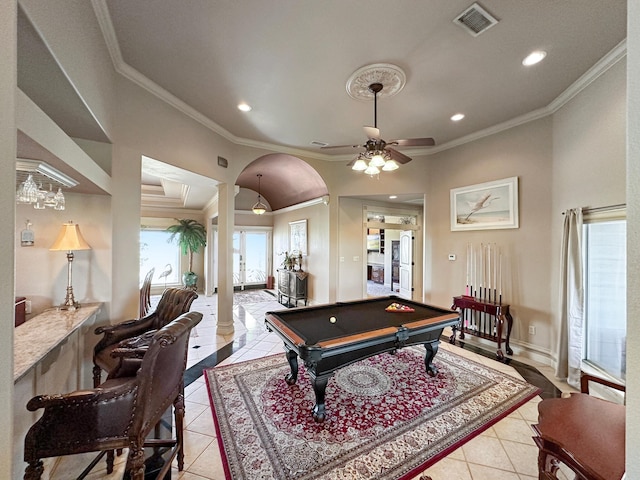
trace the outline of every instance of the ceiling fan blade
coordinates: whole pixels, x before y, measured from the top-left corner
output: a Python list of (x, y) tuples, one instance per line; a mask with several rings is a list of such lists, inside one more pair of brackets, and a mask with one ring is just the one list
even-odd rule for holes
[(389, 154), (393, 160), (400, 164), (404, 164), (410, 162), (412, 159), (409, 157), (398, 151), (391, 148), (385, 148), (385, 151), (389, 153)]
[(415, 138), (411, 139), (406, 139), (394, 140), (387, 143), (393, 145), (409, 147), (418, 146), (434, 146), (435, 142), (433, 138)]
[(380, 139), (380, 131), (378, 128), (369, 126), (364, 126), (363, 128), (367, 137), (367, 138), (371, 139), (376, 140)]
[(327, 146), (323, 146), (319, 148), (324, 149), (330, 149), (349, 148), (360, 148), (363, 146), (361, 145), (329, 145)]

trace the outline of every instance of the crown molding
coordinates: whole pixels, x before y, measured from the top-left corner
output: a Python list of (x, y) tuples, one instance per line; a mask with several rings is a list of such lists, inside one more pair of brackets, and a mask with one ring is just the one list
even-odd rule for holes
[[(337, 155), (329, 155), (316, 152), (238, 137), (176, 97), (124, 62), (105, 0), (91, 0), (94, 9), (115, 69), (117, 72), (165, 102), (234, 144), (281, 153), (327, 161), (344, 161), (353, 158), (353, 154)], [(450, 141), (438, 146), (411, 150), (411, 155), (432, 155), (509, 129), (553, 114), (628, 54), (626, 38), (616, 46), (556, 98), (546, 106), (496, 125)]]
[(271, 151), (278, 153), (287, 153), (298, 156), (304, 156), (320, 160), (332, 160), (331, 156), (297, 148), (289, 147), (237, 137), (227, 130), (175, 96), (126, 63), (123, 59), (108, 9), (105, 0), (92, 0), (92, 4), (116, 72), (120, 74), (134, 83), (191, 118), (234, 144)]

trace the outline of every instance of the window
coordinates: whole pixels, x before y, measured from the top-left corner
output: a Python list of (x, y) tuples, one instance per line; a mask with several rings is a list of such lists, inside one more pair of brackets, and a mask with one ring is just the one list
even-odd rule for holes
[(585, 353), (586, 361), (616, 378), (624, 379), (626, 367), (625, 357), (626, 325), (626, 220), (622, 218), (614, 218), (610, 215), (605, 218), (599, 218), (585, 214), (583, 227), (584, 283)]
[(146, 273), (152, 268), (156, 268), (151, 285), (180, 285), (180, 249), (176, 242), (167, 242), (171, 234), (165, 230), (143, 229), (140, 232), (140, 281), (145, 278)]

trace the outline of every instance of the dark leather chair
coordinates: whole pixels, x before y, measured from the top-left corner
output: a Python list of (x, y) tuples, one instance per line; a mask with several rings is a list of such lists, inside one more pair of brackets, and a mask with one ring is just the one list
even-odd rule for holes
[(589, 395), (589, 383), (594, 382), (622, 391), (626, 390), (624, 386), (583, 373), (581, 377), (581, 393), (576, 393), (566, 398), (545, 399), (538, 404), (539, 415), (538, 424), (532, 426), (537, 435), (533, 438), (539, 449), (538, 463), (539, 479), (556, 480), (561, 462), (573, 471), (576, 480), (620, 480), (625, 473), (625, 406)]
[[(172, 447), (172, 454), (157, 477), (162, 479), (170, 468), (173, 459), (177, 457), (179, 470), (183, 470), (183, 419), (184, 415), (183, 376), (186, 365), (188, 344), (191, 329), (203, 318), (200, 312), (190, 312), (182, 315), (153, 334), (150, 342), (140, 348), (130, 345), (118, 349), (119, 358), (130, 356), (139, 360), (133, 376), (122, 376), (112, 375), (100, 386), (91, 390), (82, 390), (60, 395), (43, 395), (32, 398), (26, 406), (29, 411), (44, 409), (43, 415), (30, 429), (25, 438), (24, 460), (28, 463), (24, 476), (24, 480), (39, 480), (43, 472), (42, 458), (124, 448), (129, 448), (126, 469), (132, 480), (144, 479), (145, 461), (144, 454), (145, 438), (154, 428), (168, 409), (173, 405), (175, 417), (175, 439), (167, 441), (155, 440), (149, 444), (157, 447)], [(133, 371), (124, 371), (127, 375)]]
[(155, 310), (143, 318), (122, 322), (115, 325), (97, 327), (94, 333), (104, 335), (94, 347), (93, 361), (94, 365), (93, 370), (94, 388), (101, 384), (101, 371), (109, 372), (120, 364), (120, 359), (112, 357), (112, 351), (116, 349), (121, 341), (139, 336), (150, 331), (156, 330), (164, 326), (182, 314), (188, 312), (193, 302), (198, 296), (194, 291), (176, 288), (166, 288)]
[(140, 289), (139, 310), (139, 318), (145, 317), (149, 312), (151, 305), (151, 287), (153, 276), (155, 272), (155, 268), (151, 268), (146, 274)]

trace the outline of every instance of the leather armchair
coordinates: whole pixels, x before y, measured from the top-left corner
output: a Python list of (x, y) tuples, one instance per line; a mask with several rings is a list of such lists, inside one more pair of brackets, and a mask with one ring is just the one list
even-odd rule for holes
[[(144, 476), (144, 449), (146, 437), (173, 403), (175, 418), (175, 438), (167, 442), (156, 440), (149, 444), (155, 447), (173, 447), (171, 459), (165, 465), (157, 478), (162, 478), (169, 469), (174, 458), (178, 458), (178, 469), (183, 470), (183, 421), (184, 413), (183, 376), (186, 365), (190, 330), (203, 318), (200, 312), (190, 312), (182, 315), (157, 331), (151, 338), (150, 344), (146, 347), (134, 376), (112, 376), (97, 388), (56, 395), (42, 395), (32, 398), (26, 406), (29, 411), (44, 409), (43, 415), (30, 429), (25, 438), (24, 460), (28, 463), (24, 476), (24, 480), (39, 480), (43, 472), (42, 458), (124, 448), (129, 448), (126, 468), (132, 480), (142, 480)], [(140, 354), (135, 347), (131, 355), (136, 356)]]
[(113, 325), (96, 328), (95, 333), (103, 336), (94, 348), (93, 361), (93, 374), (94, 388), (101, 384), (101, 371), (109, 372), (120, 365), (121, 360), (112, 356), (112, 351), (116, 349), (121, 341), (133, 338), (148, 332), (160, 329), (179, 316), (189, 311), (192, 303), (198, 296), (194, 291), (176, 288), (166, 288), (154, 312), (140, 319), (130, 320)]

